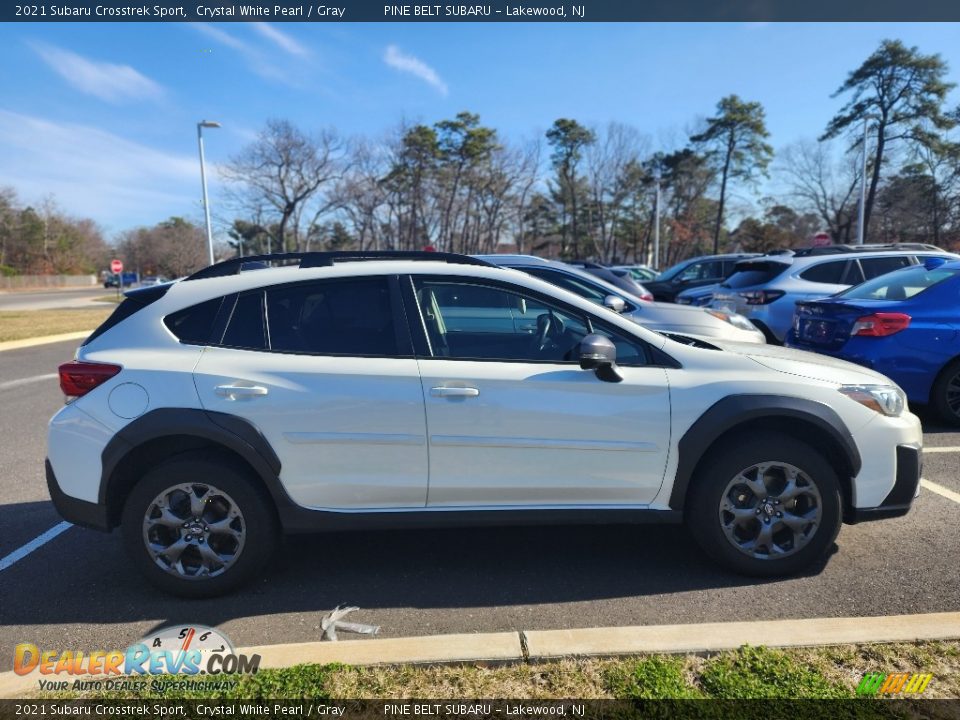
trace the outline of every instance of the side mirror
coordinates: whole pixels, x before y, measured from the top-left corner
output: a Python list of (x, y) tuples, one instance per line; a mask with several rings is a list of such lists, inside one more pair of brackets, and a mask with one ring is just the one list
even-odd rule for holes
[(583, 338), (579, 346), (580, 368), (587, 370), (594, 370), (598, 378), (606, 382), (619, 382), (623, 379), (616, 368), (616, 347), (610, 339), (602, 335), (594, 333)]
[(604, 299), (603, 303), (605, 307), (612, 310), (618, 314), (623, 312), (626, 307), (625, 301), (621, 298), (615, 295), (607, 295)]

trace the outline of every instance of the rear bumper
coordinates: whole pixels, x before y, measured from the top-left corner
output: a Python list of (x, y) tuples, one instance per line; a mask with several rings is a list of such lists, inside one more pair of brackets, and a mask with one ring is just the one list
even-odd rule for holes
[(912, 445), (898, 445), (896, 449), (896, 477), (894, 486), (879, 506), (864, 508), (848, 508), (843, 521), (849, 524), (903, 516), (908, 513), (919, 490), (919, 483), (922, 471), (922, 451), (920, 447)]
[(45, 465), (48, 490), (56, 510), (65, 520), (77, 525), (106, 532), (111, 530), (106, 505), (86, 501), (66, 495), (60, 487), (49, 459), (46, 459)]

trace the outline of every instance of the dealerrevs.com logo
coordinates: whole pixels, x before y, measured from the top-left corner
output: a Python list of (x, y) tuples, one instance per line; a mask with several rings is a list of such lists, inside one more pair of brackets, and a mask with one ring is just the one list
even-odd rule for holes
[[(101, 650), (89, 652), (65, 649), (42, 649), (31, 643), (17, 644), (14, 654), (14, 671), (19, 675), (38, 674), (39, 687), (44, 690), (85, 689), (139, 689), (127, 686), (138, 676), (174, 675), (185, 676), (236, 674), (252, 674), (258, 672), (261, 656), (236, 653), (229, 639), (219, 630), (200, 625), (166, 627), (123, 650)], [(129, 676), (128, 682), (113, 678)]]

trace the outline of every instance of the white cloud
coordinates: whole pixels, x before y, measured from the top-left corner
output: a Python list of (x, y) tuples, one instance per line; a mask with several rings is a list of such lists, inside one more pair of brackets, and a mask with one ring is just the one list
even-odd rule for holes
[[(25, 202), (33, 202), (52, 193), (60, 206), (74, 215), (91, 218), (115, 231), (142, 224), (152, 224), (173, 215), (200, 217), (200, 193), (199, 160), (194, 154), (178, 154), (165, 152), (87, 125), (62, 123), (0, 109), (0, 156), (5, 159), (0, 165), (0, 186), (12, 186)], [(216, 172), (211, 172), (212, 190), (216, 191)], [(185, 127), (184, 133), (187, 138), (192, 136), (193, 127)]]
[(415, 76), (428, 83), (444, 96), (448, 95), (448, 87), (435, 70), (417, 57), (405, 53), (394, 45), (389, 45), (384, 53), (383, 60), (389, 66), (401, 71)]
[(273, 42), (289, 54), (299, 57), (306, 57), (310, 54), (307, 49), (293, 38), (265, 22), (252, 23), (252, 28), (263, 36)]
[(265, 79), (281, 82), (293, 86), (297, 85), (293, 75), (284, 71), (272, 63), (255, 47), (243, 41), (231, 34), (208, 23), (188, 23), (188, 27), (201, 33), (218, 43), (236, 51), (244, 57), (250, 69)]
[(74, 87), (82, 92), (112, 103), (139, 99), (156, 100), (162, 97), (163, 93), (162, 87), (133, 68), (127, 65), (119, 65), (91, 60), (73, 52), (43, 43), (30, 43), (33, 50), (55, 71)]

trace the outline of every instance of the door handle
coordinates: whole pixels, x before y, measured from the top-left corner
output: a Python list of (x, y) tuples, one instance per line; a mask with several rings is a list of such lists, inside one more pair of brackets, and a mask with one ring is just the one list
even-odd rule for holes
[(477, 388), (467, 387), (435, 387), (431, 389), (430, 394), (435, 397), (477, 397), (480, 393)]
[(220, 385), (216, 387), (216, 394), (225, 397), (230, 400), (258, 397), (267, 395), (269, 390), (265, 387), (259, 386)]

